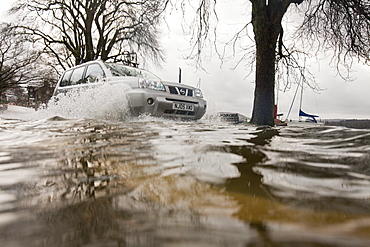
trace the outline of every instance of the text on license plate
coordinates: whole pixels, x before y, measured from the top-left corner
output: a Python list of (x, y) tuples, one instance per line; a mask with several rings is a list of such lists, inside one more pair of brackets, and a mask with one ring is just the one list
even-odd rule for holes
[(171, 108), (178, 110), (190, 111), (194, 111), (194, 105), (190, 104), (180, 103), (173, 103), (173, 107)]

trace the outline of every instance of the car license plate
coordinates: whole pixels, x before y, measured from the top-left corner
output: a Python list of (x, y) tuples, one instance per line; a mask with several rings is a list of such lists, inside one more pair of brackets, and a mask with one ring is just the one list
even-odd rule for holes
[(194, 105), (190, 104), (180, 103), (173, 103), (173, 107), (171, 108), (178, 110), (190, 111), (194, 111)]

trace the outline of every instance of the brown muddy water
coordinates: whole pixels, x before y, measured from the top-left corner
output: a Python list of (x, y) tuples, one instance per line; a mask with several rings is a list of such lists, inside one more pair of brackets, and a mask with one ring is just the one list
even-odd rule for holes
[(260, 130), (251, 125), (233, 125), (214, 119), (206, 119), (196, 122), (185, 122), (146, 117), (128, 121), (101, 120), (84, 118), (74, 119), (55, 117), (32, 119), (0, 117), (0, 246), (179, 246), (370, 246), (370, 131), (340, 127), (285, 127)]

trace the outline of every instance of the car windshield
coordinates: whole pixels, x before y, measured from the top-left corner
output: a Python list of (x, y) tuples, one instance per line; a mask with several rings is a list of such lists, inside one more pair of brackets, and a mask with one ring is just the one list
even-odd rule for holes
[(113, 76), (130, 76), (142, 78), (147, 79), (156, 80), (160, 80), (160, 78), (153, 74), (147, 71), (131, 67), (123, 65), (110, 63), (104, 63), (111, 72)]

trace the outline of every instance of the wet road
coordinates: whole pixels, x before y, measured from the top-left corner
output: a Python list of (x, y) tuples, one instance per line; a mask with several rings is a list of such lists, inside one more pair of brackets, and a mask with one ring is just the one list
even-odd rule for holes
[(270, 129), (259, 129), (251, 125), (232, 125), (216, 119), (206, 119), (196, 122), (185, 122), (146, 117), (130, 121), (102, 120), (83, 118), (41, 117), (23, 118), (0, 116), (0, 246), (370, 246), (370, 131), (337, 127), (285, 127)]

